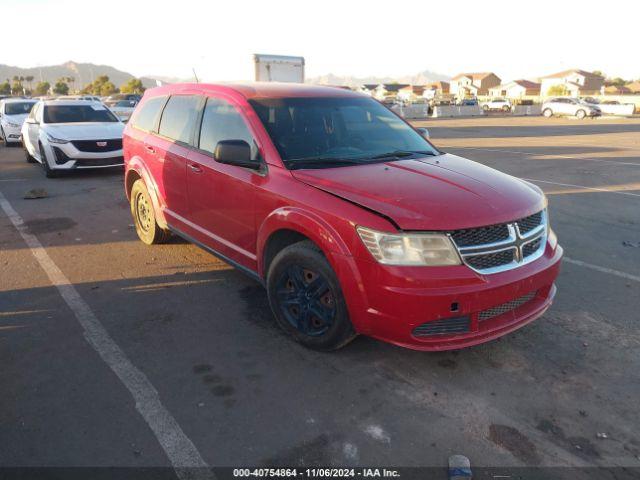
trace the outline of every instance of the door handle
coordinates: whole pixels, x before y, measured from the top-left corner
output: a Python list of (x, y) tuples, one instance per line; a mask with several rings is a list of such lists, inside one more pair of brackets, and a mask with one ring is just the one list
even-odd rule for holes
[(148, 145), (145, 145), (145, 149), (150, 153), (155, 154), (156, 152), (154, 148)]
[(202, 170), (198, 165), (194, 164), (188, 164), (189, 168), (195, 173), (202, 173)]

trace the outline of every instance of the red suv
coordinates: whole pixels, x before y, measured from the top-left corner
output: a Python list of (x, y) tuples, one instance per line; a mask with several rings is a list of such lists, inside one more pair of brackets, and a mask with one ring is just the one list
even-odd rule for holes
[(340, 348), (360, 333), (402, 346), (422, 350), (456, 349), (491, 340), (521, 327), (543, 314), (553, 299), (563, 251), (548, 223), (546, 196), (536, 186), (461, 157), (440, 152), (425, 138), (426, 132), (415, 129), (377, 101), (366, 96), (337, 88), (283, 84), (210, 85), (176, 84), (147, 90), (124, 131), (125, 186), (139, 239), (148, 244), (163, 242), (172, 232), (200, 246), (264, 283), (277, 323), (305, 346), (323, 350)]

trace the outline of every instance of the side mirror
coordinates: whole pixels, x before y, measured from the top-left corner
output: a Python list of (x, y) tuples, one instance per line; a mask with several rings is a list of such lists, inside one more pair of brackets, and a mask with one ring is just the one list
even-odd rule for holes
[(214, 158), (220, 163), (232, 165), (258, 170), (262, 164), (260, 162), (251, 159), (251, 147), (245, 140), (224, 140), (218, 142), (215, 149)]
[(37, 124), (37, 121), (33, 118), (27, 118), (25, 121), (25, 123), (30, 124)]
[(430, 135), (428, 129), (426, 128), (421, 127), (416, 129), (424, 138), (429, 139), (430, 137)]

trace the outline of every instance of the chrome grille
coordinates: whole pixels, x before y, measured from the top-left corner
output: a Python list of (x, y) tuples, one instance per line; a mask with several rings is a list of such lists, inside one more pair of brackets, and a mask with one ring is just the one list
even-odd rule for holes
[(479, 320), (484, 321), (498, 316), (508, 312), (516, 309), (522, 306), (535, 298), (536, 292), (534, 291), (522, 296), (518, 298), (502, 304), (480, 312), (479, 315)]
[(450, 318), (427, 322), (417, 327), (413, 330), (413, 336), (443, 335), (469, 332), (470, 328), (470, 317), (456, 317), (454, 318)]
[(522, 251), (523, 249), (523, 257), (525, 258), (531, 255), (537, 251), (540, 247), (542, 239), (540, 237), (535, 240), (531, 242), (524, 245)]
[(457, 246), (463, 247), (497, 242), (499, 241), (509, 239), (509, 231), (506, 224), (497, 225), (479, 228), (459, 230), (450, 233)]
[(459, 253), (465, 264), (479, 273), (490, 274), (505, 271), (533, 261), (543, 255), (547, 234), (547, 224), (546, 211), (542, 210), (530, 216), (508, 223), (478, 228), (458, 230), (449, 233), (457, 248)]
[(519, 220), (516, 222), (518, 226), (520, 233), (524, 234), (532, 230), (541, 224), (542, 220), (542, 211)]
[(485, 269), (508, 264), (514, 261), (515, 255), (515, 249), (509, 249), (501, 252), (478, 255), (469, 256), (465, 258), (467, 264), (479, 270)]

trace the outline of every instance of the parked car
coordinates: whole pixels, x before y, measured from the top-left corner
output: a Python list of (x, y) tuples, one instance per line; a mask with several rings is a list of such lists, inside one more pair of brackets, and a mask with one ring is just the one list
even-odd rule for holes
[(140, 100), (142, 96), (139, 94), (114, 94), (102, 99), (105, 103), (123, 100), (133, 100), (137, 102), (140, 101)]
[(50, 100), (38, 102), (31, 111), (22, 128), (22, 138), (26, 159), (30, 162), (40, 162), (47, 177), (55, 177), (61, 172), (79, 169), (114, 167), (123, 165), (122, 142), (123, 123), (102, 103), (79, 100)]
[(19, 98), (7, 98), (0, 101), (0, 138), (7, 146), (11, 143), (19, 143), (21, 138), (21, 130), (23, 123), (27, 117), (33, 106), (38, 101)]
[(491, 111), (495, 111), (510, 112), (512, 107), (511, 103), (508, 99), (500, 98), (495, 98), (484, 104), (482, 107), (485, 112)]
[(340, 348), (360, 333), (402, 346), (422, 350), (457, 349), (495, 339), (542, 316), (554, 298), (562, 251), (548, 222), (546, 197), (537, 186), (469, 160), (441, 152), (426, 139), (426, 132), (414, 128), (369, 96), (335, 88), (289, 84), (256, 84), (238, 85), (174, 84), (148, 90), (124, 130), (125, 186), (137, 235), (144, 244), (164, 243), (172, 232), (196, 244), (250, 275), (266, 287), (270, 305), (278, 324), (305, 346), (323, 350)]
[(465, 98), (458, 100), (457, 105), (460, 106), (475, 106), (479, 105), (478, 99), (474, 97), (472, 98)]
[(559, 115), (574, 116), (580, 119), (587, 117), (596, 117), (602, 114), (601, 110), (598, 106), (591, 104), (579, 99), (566, 97), (561, 97), (545, 101), (542, 106), (542, 114), (548, 118), (554, 115)]
[(71, 95), (67, 96), (62, 96), (56, 97), (56, 100), (82, 100), (94, 102), (101, 102), (100, 97), (95, 96), (91, 95)]
[(110, 101), (105, 103), (113, 113), (118, 116), (120, 120), (124, 122), (128, 121), (136, 106), (138, 102), (135, 100), (120, 100), (116, 101)]

